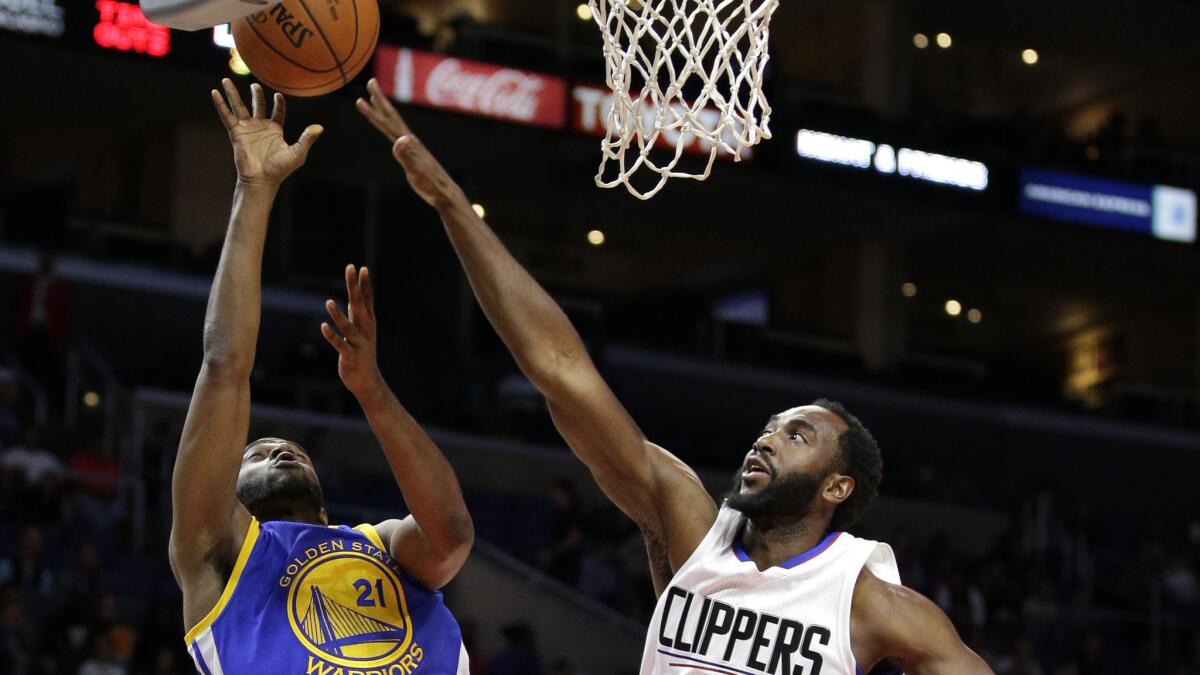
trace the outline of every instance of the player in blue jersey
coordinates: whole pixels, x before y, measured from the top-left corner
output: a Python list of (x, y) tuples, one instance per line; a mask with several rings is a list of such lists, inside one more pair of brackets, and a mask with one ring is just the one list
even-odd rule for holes
[(376, 325), (369, 271), (348, 266), (345, 272), (349, 300), (345, 314), (331, 299), (325, 304), (334, 325), (322, 324), (322, 334), (339, 354), (339, 377), (360, 403), (381, 446), (412, 515), (356, 528), (329, 525), (318, 478), (304, 449), (286, 439), (264, 438), (245, 446), (250, 416), (250, 377), (260, 321), (262, 257), (270, 209), (280, 184), (301, 165), (323, 129), (309, 125), (295, 144), (288, 145), (283, 138), (284, 98), (277, 94), (269, 118), (262, 87), (253, 84), (252, 109), (248, 109), (229, 80), (223, 80), (224, 97), (214, 89), (212, 99), (232, 141), (238, 177), (232, 215), (207, 308), (204, 333), (204, 357), (185, 424), (173, 476), (173, 522), (170, 543), (170, 564), (183, 593), (187, 645), (199, 672), (209, 675), (304, 673), (326, 675), (449, 675), (469, 672), (459, 629), (436, 591), (458, 573), (473, 543), (473, 526), (452, 467), (389, 390), (376, 365)]

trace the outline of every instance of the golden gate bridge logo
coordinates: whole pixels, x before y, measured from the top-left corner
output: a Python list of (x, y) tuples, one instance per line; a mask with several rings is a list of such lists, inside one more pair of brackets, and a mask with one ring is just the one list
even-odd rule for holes
[(311, 642), (330, 654), (341, 656), (345, 646), (366, 643), (387, 643), (391, 645), (398, 645), (404, 642), (408, 632), (402, 627), (380, 621), (338, 603), (327, 596), (318, 587), (314, 586), (310, 588), (312, 598), (308, 609), (300, 623), (301, 629)]
[(337, 664), (359, 668), (385, 666), (404, 653), (412, 639), (411, 624), (402, 587), (396, 574), (378, 561), (360, 552), (338, 551), (311, 560), (291, 584), (288, 613), (289, 623), (300, 642), (314, 654)]

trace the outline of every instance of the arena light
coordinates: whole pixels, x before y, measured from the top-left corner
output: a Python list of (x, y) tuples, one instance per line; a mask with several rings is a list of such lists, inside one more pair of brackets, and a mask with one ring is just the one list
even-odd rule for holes
[(60, 4), (61, 0), (0, 0), (0, 28), (23, 33), (53, 37), (61, 37), (65, 30), (64, 9)]
[(944, 309), (946, 314), (952, 317), (958, 317), (962, 312), (962, 306), (960, 302), (954, 299), (950, 299), (945, 302)]
[(967, 312), (967, 319), (970, 323), (975, 324), (981, 323), (983, 316), (981, 310), (973, 308)]
[(588, 243), (597, 247), (603, 245), (606, 241), (606, 234), (601, 230), (595, 229), (588, 232), (587, 237)]
[(918, 289), (915, 283), (907, 282), (902, 285), (901, 290), (902, 294), (907, 298), (915, 298), (918, 292)]
[(953, 43), (952, 37), (947, 33), (943, 32), (936, 35), (936, 41), (939, 47), (943, 49), (949, 49)]
[(219, 47), (227, 49), (232, 49), (236, 47), (232, 34), (230, 24), (221, 24), (213, 28), (213, 34), (212, 39), (214, 44)]
[(139, 53), (158, 58), (166, 56), (170, 50), (170, 29), (150, 22), (145, 17), (137, 4), (112, 0), (96, 0), (95, 5), (99, 15), (93, 30), (93, 41), (100, 47), (119, 51)]
[(95, 408), (99, 406), (101, 400), (99, 394), (94, 391), (88, 391), (83, 396), (83, 402), (86, 407), (91, 408)]
[(874, 168), (879, 174), (897, 174), (915, 180), (977, 191), (985, 191), (989, 184), (989, 168), (981, 162), (903, 147), (897, 149), (886, 143), (877, 145), (871, 141), (802, 128), (797, 134), (797, 154), (805, 159), (861, 169)]
[(1020, 211), (1031, 215), (1124, 231), (1165, 240), (1189, 243), (1196, 241), (1198, 221), (1198, 196), (1193, 190), (1178, 187), (1134, 183), (1046, 169), (1026, 168), (1020, 173)]
[(918, 49), (927, 49), (930, 43), (928, 36), (923, 33), (916, 33), (913, 37), (913, 44)]
[(944, 155), (903, 148), (898, 153), (898, 172), (902, 175), (929, 182), (966, 188), (979, 191), (985, 190), (989, 183), (988, 169), (983, 163)]
[(576, 8), (576, 16), (582, 21), (591, 21), (593, 18), (593, 12), (590, 6), (585, 3), (579, 3)]
[(230, 56), (229, 61), (230, 70), (234, 73), (241, 76), (247, 76), (251, 74), (251, 70), (242, 58), (236, 48), (231, 48), (229, 52)]
[(482, 219), (486, 218), (486, 210), (482, 205), (478, 203), (472, 204), (472, 208), (478, 217)]
[(1030, 65), (1034, 65), (1038, 63), (1040, 58), (1039, 53), (1034, 49), (1025, 49), (1022, 53), (1022, 59), (1025, 64)]
[(871, 167), (876, 148), (875, 144), (866, 140), (846, 137), (812, 130), (802, 129), (797, 136), (797, 151), (800, 156), (809, 159), (863, 169)]

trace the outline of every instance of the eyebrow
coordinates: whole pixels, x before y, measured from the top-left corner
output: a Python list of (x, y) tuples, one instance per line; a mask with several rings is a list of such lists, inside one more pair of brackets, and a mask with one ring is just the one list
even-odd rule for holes
[(788, 426), (805, 428), (813, 433), (817, 433), (817, 428), (812, 423), (800, 418), (793, 418), (786, 423)]

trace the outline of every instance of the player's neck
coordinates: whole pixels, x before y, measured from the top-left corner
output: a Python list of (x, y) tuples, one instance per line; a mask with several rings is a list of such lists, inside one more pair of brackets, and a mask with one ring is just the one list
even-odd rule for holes
[(826, 535), (826, 524), (810, 517), (797, 520), (760, 519), (748, 520), (742, 534), (742, 545), (745, 552), (761, 570), (779, 565), (816, 547)]
[(279, 507), (267, 509), (260, 509), (259, 513), (254, 514), (256, 519), (260, 522), (280, 521), (301, 523), (315, 525), (323, 525), (319, 514), (314, 514), (311, 509), (294, 507), (283, 505)]

